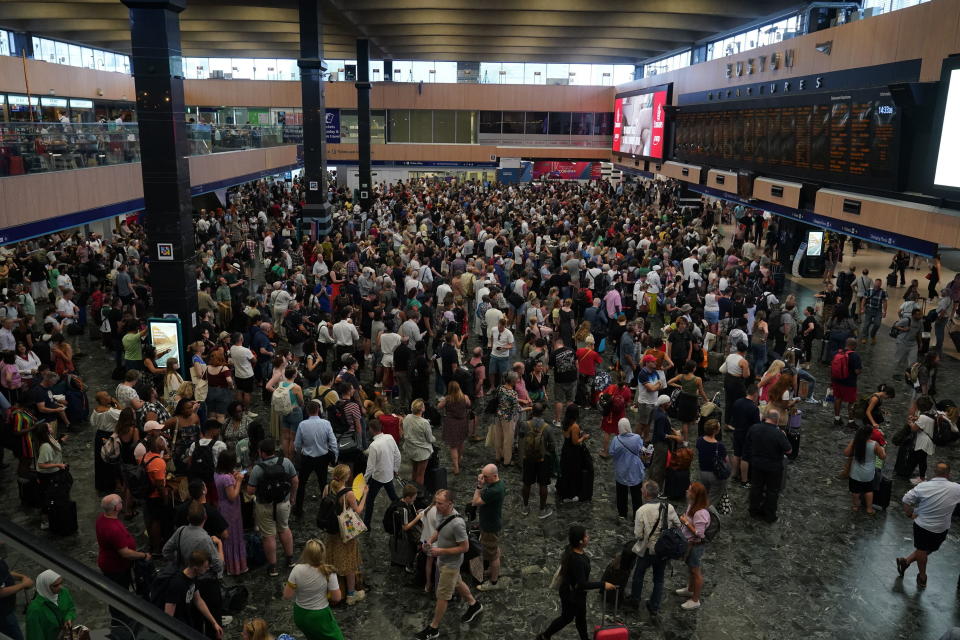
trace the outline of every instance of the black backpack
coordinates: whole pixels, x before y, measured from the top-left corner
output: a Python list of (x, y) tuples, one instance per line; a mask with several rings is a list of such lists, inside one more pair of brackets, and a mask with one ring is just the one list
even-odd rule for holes
[(317, 527), (330, 534), (338, 534), (340, 530), (339, 525), (338, 517), (341, 512), (340, 500), (350, 489), (344, 488), (335, 494), (328, 493), (321, 499), (318, 511), (317, 520)]
[(283, 465), (283, 456), (278, 454), (276, 463), (269, 464), (259, 461), (256, 466), (262, 470), (262, 474), (256, 487), (255, 493), (258, 501), (264, 504), (278, 504), (288, 500), (292, 485), (289, 477)]
[(347, 418), (345, 410), (345, 401), (339, 400), (326, 409), (327, 413), (327, 418), (331, 425), (335, 434), (341, 435), (349, 431), (350, 427)]
[(212, 481), (214, 474), (216, 465), (215, 465), (213, 449), (218, 439), (214, 438), (206, 445), (201, 445), (198, 440), (195, 444), (191, 459), (189, 470), (190, 476), (208, 481)]

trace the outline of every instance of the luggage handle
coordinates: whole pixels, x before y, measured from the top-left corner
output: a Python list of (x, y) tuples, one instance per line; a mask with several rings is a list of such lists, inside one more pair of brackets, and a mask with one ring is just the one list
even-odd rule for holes
[[(605, 581), (601, 580), (601, 584), (600, 588), (601, 592), (601, 627), (605, 624), (606, 617), (605, 613), (606, 593), (607, 591), (604, 585)], [(614, 618), (618, 615), (620, 590), (620, 586), (613, 590), (615, 591), (615, 603), (613, 612), (611, 617)]]

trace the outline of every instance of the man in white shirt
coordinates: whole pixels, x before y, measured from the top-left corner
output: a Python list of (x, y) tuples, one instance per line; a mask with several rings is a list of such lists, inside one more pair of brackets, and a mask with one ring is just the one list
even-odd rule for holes
[(254, 389), (254, 366), (256, 362), (256, 357), (251, 350), (243, 346), (243, 338), (241, 333), (237, 332), (232, 335), (232, 345), (229, 351), (229, 359), (234, 369), (234, 378), (239, 395), (238, 399), (246, 407), (250, 407), (251, 395)]
[(407, 338), (408, 344), (411, 349), (416, 349), (416, 346), (423, 337), (418, 324), (419, 315), (415, 310), (411, 309), (407, 314), (407, 318), (402, 324), (398, 332), (401, 338)]
[[(487, 327), (487, 345), (489, 349), (492, 345), (493, 335), (493, 330), (497, 328), (500, 321), (505, 317), (502, 311), (494, 306), (491, 306), (484, 314), (483, 324)], [(493, 304), (495, 294), (491, 293), (489, 297), (491, 304)]]
[(693, 268), (693, 264), (698, 264), (698, 261), (695, 256), (691, 254), (682, 261), (683, 275), (685, 279), (688, 278)]
[(73, 295), (73, 289), (64, 292), (62, 297), (58, 299), (56, 307), (61, 323), (62, 328), (65, 330), (67, 326), (76, 321), (79, 310), (76, 304), (72, 301)]
[(514, 335), (507, 326), (507, 319), (502, 315), (490, 331), (490, 343), (491, 353), (488, 377), (492, 382), (493, 388), (499, 388), (501, 377), (510, 371), (510, 357), (514, 344)]
[(278, 281), (274, 283), (274, 291), (271, 293), (270, 298), (274, 331), (280, 334), (282, 329), (282, 322), (287, 310), (288, 310), (290, 301), (295, 297), (281, 287), (282, 282)]
[(401, 461), (401, 455), (395, 440), (391, 435), (382, 433), (379, 420), (373, 420), (368, 423), (368, 428), (373, 437), (367, 451), (367, 464), (364, 478), (367, 484), (367, 493), (366, 504), (363, 519), (369, 530), (374, 508), (375, 500), (381, 488), (385, 488), (392, 503), (397, 501), (398, 497), (393, 487), (393, 479), (399, 476)]
[[(634, 530), (636, 542), (632, 549), (637, 557), (629, 599), (638, 603), (641, 597), (644, 577), (648, 568), (653, 567), (653, 591), (646, 605), (649, 612), (655, 615), (659, 610), (662, 598), (665, 570), (668, 560), (655, 554), (655, 547), (663, 531), (682, 526), (673, 505), (665, 501), (661, 503), (658, 499), (659, 487), (657, 483), (651, 480), (645, 480), (641, 486), (644, 504), (636, 511), (634, 521)], [(666, 515), (666, 524), (662, 521)]]
[(484, 250), (485, 256), (489, 259), (493, 257), (494, 253), (497, 243), (496, 239), (490, 236), (484, 241)]
[(349, 316), (344, 316), (340, 321), (334, 324), (332, 332), (335, 346), (335, 354), (336, 360), (333, 366), (335, 372), (340, 365), (342, 356), (355, 351), (355, 345), (360, 339), (358, 331), (352, 320)]
[(444, 281), (443, 283), (437, 286), (436, 291), (436, 298), (437, 304), (442, 306), (446, 300), (448, 294), (452, 293), (452, 287)]
[(926, 567), (929, 554), (936, 552), (946, 538), (951, 526), (954, 509), (960, 501), (960, 484), (949, 481), (950, 467), (945, 461), (935, 465), (935, 477), (928, 481), (919, 483), (905, 495), (902, 500), (904, 510), (908, 518), (913, 519), (914, 551), (907, 558), (896, 558), (898, 572), (901, 578), (914, 561), (918, 566), (917, 584), (918, 588), (925, 588), (927, 581)]

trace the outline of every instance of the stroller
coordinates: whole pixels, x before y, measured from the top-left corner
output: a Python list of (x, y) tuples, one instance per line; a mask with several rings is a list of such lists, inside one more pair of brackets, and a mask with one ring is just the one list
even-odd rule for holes
[[(716, 392), (709, 402), (704, 403), (700, 408), (700, 417), (698, 421), (698, 436), (703, 436), (704, 432), (704, 426), (708, 420), (715, 419), (722, 423), (722, 411), (717, 401), (720, 393)], [(721, 439), (722, 433), (722, 429), (717, 434), (717, 440)]]

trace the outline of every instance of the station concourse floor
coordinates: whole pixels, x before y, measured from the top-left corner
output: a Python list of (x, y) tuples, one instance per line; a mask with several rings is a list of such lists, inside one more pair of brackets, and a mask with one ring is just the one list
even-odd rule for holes
[[(915, 566), (900, 580), (893, 560), (912, 551), (911, 524), (897, 504), (910, 483), (895, 478), (891, 509), (873, 516), (851, 511), (847, 482), (836, 477), (844, 463), (842, 452), (853, 431), (832, 426), (832, 409), (803, 403), (804, 418), (799, 458), (789, 467), (776, 524), (754, 520), (747, 515), (747, 489), (729, 487), (734, 512), (722, 518), (721, 532), (704, 554), (702, 608), (685, 613), (672, 590), (685, 585), (685, 566), (677, 561), (668, 566), (661, 620), (653, 623), (644, 609), (620, 611), (634, 638), (719, 640), (772, 639), (834, 640), (934, 640), (959, 621), (957, 584), (960, 571), (960, 543), (955, 528), (929, 563), (927, 589), (917, 589)], [(632, 537), (632, 524), (616, 517), (611, 463), (596, 456), (600, 440), (598, 411), (588, 410), (580, 422), (591, 434), (596, 478), (593, 502), (562, 505), (550, 519), (538, 520), (535, 505), (529, 518), (520, 514), (520, 481), (517, 466), (503, 471), (508, 493), (504, 509), (502, 590), (478, 594), (486, 609), (471, 625), (460, 625), (463, 603), (452, 603), (441, 627), (441, 638), (480, 640), (533, 639), (560, 611), (556, 593), (548, 587), (572, 523), (584, 523), (592, 537), (588, 550), (595, 580), (616, 551)], [(362, 537), (363, 568), (368, 589), (364, 602), (334, 610), (346, 638), (354, 640), (411, 638), (432, 616), (433, 600), (412, 585), (404, 570), (389, 565), (386, 535), (379, 524), (388, 498), (377, 499), (373, 530)], [(92, 486), (92, 429), (88, 426), (66, 443), (64, 453), (77, 481), (72, 492), (80, 513), (80, 532), (62, 539), (40, 531), (38, 512), (21, 508), (16, 498), (14, 464), (0, 472), (6, 489), (0, 512), (60, 550), (96, 569), (97, 550), (93, 528), (100, 501)], [(302, 638), (292, 621), (292, 604), (281, 599), (284, 575), (270, 579), (262, 567), (241, 578), (251, 591), (249, 606), (225, 632), (225, 638), (239, 638), (241, 619), (264, 617), (275, 635), (286, 632)], [(876, 345), (862, 347), (865, 364), (861, 393), (891, 379), (892, 341), (882, 329)], [(88, 355), (78, 362), (93, 391), (116, 387), (110, 377), (112, 357), (83, 336), (78, 349)], [(461, 510), (472, 493), (475, 471), (493, 457), (480, 443), (468, 443), (461, 476), (448, 476)], [(102, 630), (107, 620), (105, 609), (69, 582), (77, 603), (79, 621)], [(320, 490), (311, 479), (305, 518), (294, 526), (297, 553), (313, 534)], [(940, 397), (959, 400), (960, 362), (946, 357), (939, 376)], [(911, 393), (900, 381), (896, 398), (885, 403), (890, 415), (887, 437), (902, 423)], [(864, 250), (853, 262), (885, 275), (890, 253), (873, 248)], [(797, 282), (788, 277), (788, 286), (805, 305), (820, 288), (819, 280)], [(11, 551), (7, 560), (12, 568), (36, 576), (43, 568)], [(955, 448), (940, 448), (933, 460), (949, 460), (960, 478), (960, 456)], [(816, 397), (823, 397), (827, 367), (815, 365)], [(591, 628), (601, 619), (598, 599), (591, 595), (587, 620)], [(708, 395), (720, 389), (719, 373), (706, 382)], [(897, 447), (889, 446), (886, 473), (891, 475)], [(554, 637), (571, 640), (577, 636), (572, 625)], [(441, 460), (449, 467), (449, 453), (441, 446)], [(129, 527), (142, 542), (142, 527)], [(261, 405), (254, 409), (264, 417), (270, 409)], [(924, 271), (911, 271), (921, 282)], [(649, 576), (643, 594), (650, 594)]]

